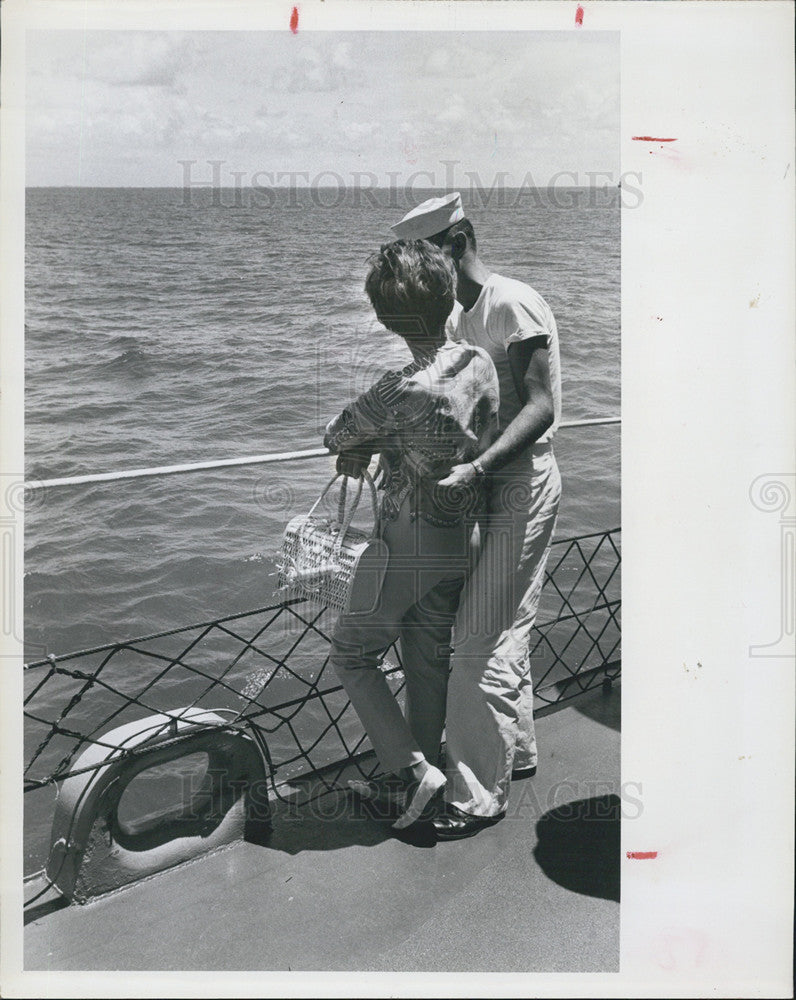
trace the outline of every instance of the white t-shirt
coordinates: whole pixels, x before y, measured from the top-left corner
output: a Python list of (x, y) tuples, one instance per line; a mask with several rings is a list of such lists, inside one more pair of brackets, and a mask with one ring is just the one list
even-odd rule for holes
[(499, 421), (501, 430), (505, 429), (521, 410), (523, 403), (516, 390), (509, 363), (507, 351), (510, 344), (534, 337), (545, 336), (547, 344), (550, 378), (554, 407), (554, 420), (550, 429), (538, 439), (538, 444), (550, 441), (561, 420), (561, 380), (558, 336), (556, 324), (552, 311), (541, 295), (525, 283), (493, 273), (484, 284), (476, 303), (466, 312), (457, 301), (445, 327), (449, 338), (455, 341), (465, 340), (486, 350), (494, 362), (498, 374), (500, 393)]

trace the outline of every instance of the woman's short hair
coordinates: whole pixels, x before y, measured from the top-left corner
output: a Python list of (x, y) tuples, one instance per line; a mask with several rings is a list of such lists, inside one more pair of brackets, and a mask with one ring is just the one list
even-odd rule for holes
[(384, 245), (372, 261), (365, 283), (365, 290), (379, 319), (388, 329), (411, 339), (434, 336), (440, 331), (451, 312), (455, 298), (456, 280), (452, 263), (442, 251), (426, 240), (400, 240)]

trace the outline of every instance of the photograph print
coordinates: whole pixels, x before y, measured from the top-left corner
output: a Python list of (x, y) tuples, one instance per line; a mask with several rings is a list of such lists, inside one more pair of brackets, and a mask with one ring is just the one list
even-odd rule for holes
[(620, 822), (639, 813), (639, 788), (620, 785), (620, 214), (641, 204), (640, 176), (620, 173), (618, 31), (303, 31), (298, 7), (282, 31), (100, 30), (82, 25), (27, 32), (25, 190), (25, 969), (31, 971), (354, 971), (600, 973), (619, 971)]

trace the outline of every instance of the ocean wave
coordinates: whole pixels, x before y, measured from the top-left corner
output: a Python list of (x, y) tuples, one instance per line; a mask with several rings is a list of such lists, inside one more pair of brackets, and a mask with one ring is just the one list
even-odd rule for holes
[(121, 334), (113, 333), (107, 343), (108, 348), (120, 351), (144, 351), (152, 342), (148, 336), (142, 336), (129, 333)]
[(97, 374), (114, 375), (122, 375), (128, 377), (145, 377), (153, 373), (153, 363), (148, 352), (137, 346), (131, 346), (109, 360), (95, 364), (94, 369)]

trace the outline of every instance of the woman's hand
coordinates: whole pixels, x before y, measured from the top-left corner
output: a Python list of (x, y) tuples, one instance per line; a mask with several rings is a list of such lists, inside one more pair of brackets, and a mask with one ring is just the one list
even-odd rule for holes
[(353, 478), (360, 478), (369, 465), (372, 456), (371, 452), (361, 449), (351, 449), (349, 450), (340, 452), (337, 458), (336, 469), (338, 473)]
[(461, 487), (467, 485), (475, 480), (477, 474), (474, 466), (470, 462), (453, 466), (448, 476), (444, 479), (439, 481), (438, 486), (444, 488)]

